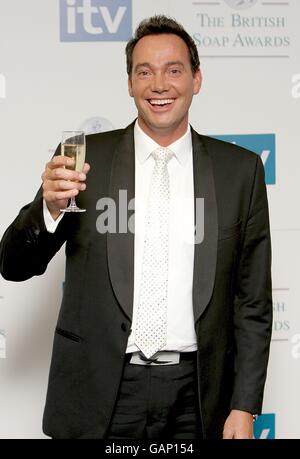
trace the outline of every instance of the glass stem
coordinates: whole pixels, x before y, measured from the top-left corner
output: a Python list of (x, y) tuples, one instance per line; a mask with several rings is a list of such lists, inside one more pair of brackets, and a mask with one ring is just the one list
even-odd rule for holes
[(69, 207), (76, 208), (77, 206), (75, 199), (76, 198), (72, 196), (70, 202)]

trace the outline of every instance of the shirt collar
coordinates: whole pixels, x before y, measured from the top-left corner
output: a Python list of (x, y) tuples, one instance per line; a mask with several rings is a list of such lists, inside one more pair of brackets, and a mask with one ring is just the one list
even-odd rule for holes
[[(138, 123), (138, 120), (136, 120), (134, 128), (134, 134), (135, 148), (136, 156), (142, 165), (149, 157), (154, 150), (161, 146), (157, 143), (142, 130)], [(184, 135), (168, 146), (168, 147), (174, 154), (179, 163), (184, 167), (186, 164), (192, 152), (192, 142), (191, 129), (189, 124), (187, 130)]]

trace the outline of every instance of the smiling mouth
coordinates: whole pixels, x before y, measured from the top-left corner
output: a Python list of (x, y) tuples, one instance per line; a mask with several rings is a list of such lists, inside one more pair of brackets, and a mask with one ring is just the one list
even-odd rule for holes
[(147, 99), (148, 102), (151, 106), (156, 107), (165, 107), (173, 104), (175, 100), (176, 99)]

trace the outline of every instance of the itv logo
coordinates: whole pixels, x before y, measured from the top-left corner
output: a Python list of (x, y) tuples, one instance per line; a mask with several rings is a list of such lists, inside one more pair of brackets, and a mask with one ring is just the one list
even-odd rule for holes
[(252, 134), (248, 135), (217, 135), (212, 137), (217, 139), (233, 143), (245, 148), (254, 152), (260, 156), (264, 165), (265, 171), (265, 181), (267, 185), (276, 184), (275, 158), (276, 152), (275, 138), (275, 134)]
[(254, 438), (257, 439), (275, 439), (275, 416), (274, 412), (269, 414), (263, 414), (259, 416), (258, 417), (254, 423), (253, 427), (254, 433)]
[(100, 41), (128, 41), (132, 36), (132, 0), (60, 0), (60, 40), (63, 42), (77, 42)]

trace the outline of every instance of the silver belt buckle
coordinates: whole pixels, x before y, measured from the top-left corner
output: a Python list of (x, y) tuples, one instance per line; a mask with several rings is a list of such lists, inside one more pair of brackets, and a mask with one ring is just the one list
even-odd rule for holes
[(156, 366), (175, 365), (179, 363), (180, 361), (180, 354), (179, 352), (171, 351), (160, 351), (150, 358), (155, 361), (147, 360), (143, 360), (141, 357), (141, 353), (139, 352), (134, 352), (129, 362), (130, 364), (152, 366)]

